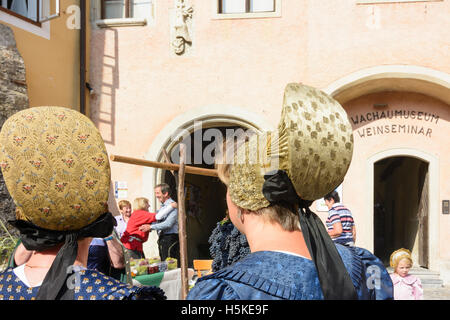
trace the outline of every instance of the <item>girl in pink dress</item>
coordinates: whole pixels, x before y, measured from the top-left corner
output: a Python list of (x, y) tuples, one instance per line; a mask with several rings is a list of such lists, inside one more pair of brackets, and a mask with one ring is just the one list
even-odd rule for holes
[(411, 252), (406, 249), (402, 248), (395, 251), (391, 254), (390, 261), (390, 266), (394, 269), (394, 273), (390, 275), (393, 283), (394, 289), (394, 300), (423, 300), (423, 290), (421, 282), (419, 278), (413, 275), (409, 274), (409, 272), (413, 264), (411, 256)]

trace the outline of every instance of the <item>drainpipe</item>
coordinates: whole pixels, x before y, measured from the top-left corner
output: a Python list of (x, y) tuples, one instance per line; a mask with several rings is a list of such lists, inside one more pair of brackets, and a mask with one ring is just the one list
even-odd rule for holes
[(86, 98), (85, 94), (86, 86), (86, 0), (80, 0), (80, 87), (79, 85), (80, 93), (80, 113), (86, 114)]

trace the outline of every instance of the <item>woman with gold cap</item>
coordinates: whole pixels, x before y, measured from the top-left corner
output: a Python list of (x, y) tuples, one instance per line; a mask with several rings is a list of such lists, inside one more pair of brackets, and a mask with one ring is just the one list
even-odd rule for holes
[(305, 85), (292, 83), (286, 87), (281, 120), (276, 131), (253, 136), (239, 146), (234, 154), (234, 147), (228, 147), (218, 166), (219, 176), (228, 187), (226, 197), (230, 218), (237, 229), (245, 235), (250, 246), (251, 253), (234, 264), (208, 276), (201, 277), (188, 295), (188, 299), (387, 299), (392, 299), (392, 284), (389, 275), (380, 260), (364, 249), (356, 247), (346, 247), (332, 242), (322, 222), (309, 208), (314, 200), (321, 198), (341, 184), (349, 166), (353, 150), (352, 129), (345, 112), (339, 103), (321, 91)]
[(140, 288), (122, 283), (97, 271), (86, 269), (89, 245), (93, 237), (107, 237), (111, 234), (116, 223), (114, 218), (107, 208), (110, 180), (110, 167), (104, 143), (98, 131), (88, 118), (76, 111), (60, 107), (35, 107), (18, 112), (5, 122), (0, 133), (0, 162), (6, 185), (16, 205), (16, 220), (9, 222), (20, 231), (21, 241), (27, 250), (34, 251), (26, 263), (15, 268), (10, 268), (0, 274), (0, 300), (60, 300), (166, 299), (164, 292), (157, 287), (146, 287)]

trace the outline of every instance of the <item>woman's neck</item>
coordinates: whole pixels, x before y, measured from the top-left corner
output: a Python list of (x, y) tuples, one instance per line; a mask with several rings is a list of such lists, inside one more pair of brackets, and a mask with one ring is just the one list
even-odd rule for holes
[(298, 230), (294, 231), (285, 231), (279, 224), (263, 221), (259, 221), (250, 228), (250, 231), (246, 227), (245, 233), (251, 252), (262, 251), (284, 251), (298, 254), (306, 258), (311, 259), (309, 251), (304, 240), (302, 232)]
[[(54, 247), (50, 249), (43, 251), (35, 251), (30, 258), (26, 263), (27, 266), (31, 266), (46, 267), (50, 268), (59, 251), (62, 246), (62, 244)], [(86, 267), (87, 266), (88, 252), (90, 242), (92, 238), (87, 241), (78, 241), (78, 250), (76, 259), (73, 265), (78, 265)]]
[[(49, 249), (44, 251), (37, 252), (39, 251), (34, 251), (30, 258), (25, 264), (25, 268), (24, 272), (31, 286), (33, 287), (40, 284), (42, 282), (56, 257), (59, 251), (62, 246), (62, 244)], [(90, 243), (93, 238), (87, 238), (78, 241), (78, 250), (76, 259), (73, 265), (85, 267), (87, 266), (88, 252)]]

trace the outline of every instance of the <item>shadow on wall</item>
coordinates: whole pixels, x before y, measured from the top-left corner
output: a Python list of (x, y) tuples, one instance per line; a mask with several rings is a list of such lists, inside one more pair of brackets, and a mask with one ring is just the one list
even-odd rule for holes
[(112, 28), (106, 28), (104, 29), (92, 30), (91, 43), (90, 73), (91, 85), (95, 92), (90, 96), (91, 114), (91, 119), (101, 131), (105, 143), (115, 145), (115, 130), (116, 98), (116, 93), (119, 86), (119, 53), (118, 46), (119, 42), (117, 30)]

